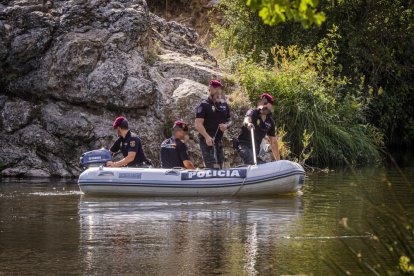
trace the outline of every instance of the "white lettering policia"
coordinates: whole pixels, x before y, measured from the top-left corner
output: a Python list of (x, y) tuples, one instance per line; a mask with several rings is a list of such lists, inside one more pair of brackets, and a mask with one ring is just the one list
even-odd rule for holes
[(182, 180), (200, 179), (211, 178), (242, 178), (246, 176), (246, 169), (231, 169), (229, 170), (213, 170), (195, 171), (183, 172), (182, 175)]
[(189, 173), (189, 178), (191, 178), (196, 175), (200, 178), (205, 177), (240, 177), (240, 175), (238, 171), (233, 171), (215, 170), (210, 170), (208, 171), (190, 172)]

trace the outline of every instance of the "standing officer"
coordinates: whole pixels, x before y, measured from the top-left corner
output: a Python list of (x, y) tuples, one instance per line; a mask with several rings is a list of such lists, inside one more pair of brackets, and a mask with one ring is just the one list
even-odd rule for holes
[(275, 160), (279, 160), (280, 158), (277, 139), (275, 131), (275, 123), (271, 116), (271, 110), (273, 102), (273, 98), (269, 93), (265, 93), (260, 96), (260, 101), (257, 108), (253, 108), (247, 111), (245, 117), (240, 135), (238, 137), (238, 144), (237, 149), (240, 156), (246, 165), (250, 165), (254, 164), (252, 143), (251, 140), (251, 133), (250, 129), (253, 128), (254, 132), (256, 148), (256, 153), (259, 153), (260, 144), (266, 135), (270, 138), (271, 146), (273, 154)]
[(181, 121), (176, 121), (173, 126), (173, 133), (172, 137), (162, 142), (160, 152), (161, 168), (169, 168), (180, 167), (188, 169), (195, 169), (194, 165), (189, 159), (187, 152), (187, 147), (182, 140), (186, 137), (185, 136), (188, 132), (188, 128), (187, 124)]
[(113, 145), (110, 150), (113, 154), (118, 153), (120, 150), (124, 157), (122, 160), (116, 162), (108, 161), (106, 166), (113, 167), (122, 167), (126, 166), (131, 167), (148, 167), (152, 164), (146, 157), (143, 151), (142, 146), (141, 139), (137, 135), (129, 130), (128, 126), (128, 122), (122, 115), (115, 120), (113, 124), (113, 128), (116, 129), (118, 137), (119, 137)]
[(230, 127), (232, 123), (230, 119), (230, 110), (228, 104), (221, 96), (222, 90), (221, 92), (222, 84), (217, 80), (211, 80), (208, 89), (209, 93), (209, 97), (197, 106), (196, 111), (195, 127), (199, 133), (199, 141), (204, 163), (206, 168), (223, 168), (224, 156), (223, 147), (221, 142), (224, 131)]

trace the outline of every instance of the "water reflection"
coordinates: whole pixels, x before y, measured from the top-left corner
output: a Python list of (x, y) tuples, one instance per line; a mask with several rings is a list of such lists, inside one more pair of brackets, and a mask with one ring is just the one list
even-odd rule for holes
[(59, 275), (63, 270), (76, 274), (81, 274), (80, 265), (82, 261), (78, 250), (79, 236), (78, 200), (80, 196), (77, 187), (66, 182), (60, 183), (38, 179), (32, 182), (25, 180), (11, 179), (5, 182), (0, 181), (0, 275)]
[(378, 233), (378, 237), (392, 241), (395, 237), (377, 221), (383, 216), (385, 207), (414, 218), (414, 202), (412, 196), (414, 173), (414, 163), (405, 166), (397, 169), (369, 168), (354, 170), (340, 170), (326, 174), (314, 174), (307, 180), (303, 196), (266, 199), (165, 199), (97, 198), (81, 196), (77, 185), (73, 182), (57, 182), (53, 180), (23, 180), (0, 179), (0, 275), (57, 275), (62, 274), (85, 275), (208, 275), (215, 274), (238, 275), (332, 275), (333, 271), (327, 264), (326, 260), (332, 260), (354, 275), (361, 275), (360, 263), (349, 252), (348, 246), (356, 252), (360, 252), (365, 260), (370, 256), (378, 256), (378, 264), (393, 271), (399, 261), (382, 258), (384, 250), (378, 250), (378, 239), (373, 239), (371, 233)]
[(105, 273), (127, 273), (169, 275), (194, 275), (220, 273), (227, 273), (235, 275), (255, 275), (258, 271), (257, 262), (261, 260), (260, 270), (267, 269), (262, 259), (265, 256), (274, 256), (278, 240), (297, 231), (303, 216), (303, 205), (302, 198), (297, 196), (271, 199), (246, 200), (176, 199), (136, 199), (98, 198), (82, 197), (79, 204), (80, 232), (80, 247), (84, 256), (86, 273), (100, 274)]

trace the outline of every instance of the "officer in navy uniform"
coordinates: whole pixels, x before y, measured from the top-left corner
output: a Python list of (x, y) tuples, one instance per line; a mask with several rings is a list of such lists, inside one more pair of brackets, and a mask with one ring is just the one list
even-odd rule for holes
[(221, 140), (224, 132), (232, 125), (229, 106), (222, 96), (221, 92), (222, 84), (217, 80), (211, 80), (208, 89), (209, 93), (209, 97), (197, 106), (196, 111), (195, 127), (199, 133), (199, 141), (204, 163), (206, 168), (222, 168), (224, 161), (224, 154)]
[(117, 131), (118, 138), (113, 145), (110, 150), (114, 155), (120, 151), (124, 157), (122, 160), (116, 162), (108, 161), (107, 164), (108, 167), (148, 167), (151, 165), (151, 161), (147, 159), (143, 150), (141, 140), (138, 135), (130, 131), (128, 127), (128, 121), (122, 115), (115, 120), (113, 124), (113, 128)]
[(273, 98), (269, 93), (265, 93), (260, 96), (260, 101), (257, 108), (253, 108), (247, 111), (240, 134), (237, 139), (238, 145), (236, 146), (240, 156), (246, 165), (250, 165), (254, 164), (252, 143), (251, 140), (251, 128), (254, 128), (254, 133), (256, 148), (256, 154), (259, 154), (260, 145), (263, 139), (266, 135), (269, 137), (273, 154), (275, 160), (279, 160), (280, 158), (277, 139), (275, 131), (275, 123), (271, 116), (271, 110), (273, 102)]
[(189, 159), (187, 152), (187, 147), (183, 141), (185, 137), (188, 133), (188, 128), (187, 124), (181, 121), (176, 121), (173, 126), (173, 135), (168, 139), (162, 142), (160, 152), (161, 168), (169, 168), (180, 167), (188, 169), (195, 169), (194, 165)]

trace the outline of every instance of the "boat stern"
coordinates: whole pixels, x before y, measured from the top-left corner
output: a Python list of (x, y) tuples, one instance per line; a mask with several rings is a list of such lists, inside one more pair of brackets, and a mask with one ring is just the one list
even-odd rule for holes
[(277, 175), (282, 175), (288, 177), (285, 179), (290, 179), (291, 189), (292, 192), (296, 192), (302, 189), (304, 185), (305, 181), (305, 171), (303, 167), (299, 164), (298, 163), (287, 160), (281, 160), (273, 162), (267, 164), (272, 164), (273, 170)]

